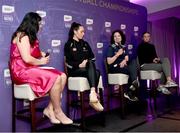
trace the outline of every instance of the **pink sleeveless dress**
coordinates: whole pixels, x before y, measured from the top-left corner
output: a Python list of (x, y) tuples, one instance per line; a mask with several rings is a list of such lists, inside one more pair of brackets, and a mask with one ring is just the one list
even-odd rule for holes
[[(12, 43), (11, 45), (10, 54), (10, 65), (12, 80), (13, 80), (15, 84), (29, 84), (33, 91), (37, 96), (43, 96), (50, 90), (54, 83), (58, 75), (60, 75), (64, 72), (61, 72), (55, 69), (49, 69), (41, 68), (38, 66), (33, 65), (25, 63), (22, 58), (18, 49), (17, 45)], [(39, 42), (37, 41), (36, 40), (33, 46), (30, 50), (32, 56), (36, 58), (40, 58), (41, 56), (40, 50), (39, 47)]]

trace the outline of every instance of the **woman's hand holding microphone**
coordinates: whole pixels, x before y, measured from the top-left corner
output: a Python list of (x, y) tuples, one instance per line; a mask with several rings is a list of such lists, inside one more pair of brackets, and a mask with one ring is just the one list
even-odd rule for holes
[(123, 54), (124, 51), (121, 47), (121, 50), (120, 48), (116, 54), (115, 55), (117, 59), (119, 56)]
[(42, 56), (40, 60), (42, 66), (43, 65), (48, 64), (50, 59), (50, 53), (48, 52), (46, 53), (42, 52)]
[(83, 60), (81, 64), (79, 64), (80, 69), (81, 68), (85, 68), (86, 66), (87, 61), (88, 62), (87, 58), (86, 60)]

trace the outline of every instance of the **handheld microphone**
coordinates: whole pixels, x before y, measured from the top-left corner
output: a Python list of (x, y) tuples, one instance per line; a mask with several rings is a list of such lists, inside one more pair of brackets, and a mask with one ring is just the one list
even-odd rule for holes
[(45, 57), (49, 56), (51, 54), (48, 52), (46, 52)]
[(45, 55), (45, 57), (49, 56), (51, 52), (51, 49), (48, 49)]

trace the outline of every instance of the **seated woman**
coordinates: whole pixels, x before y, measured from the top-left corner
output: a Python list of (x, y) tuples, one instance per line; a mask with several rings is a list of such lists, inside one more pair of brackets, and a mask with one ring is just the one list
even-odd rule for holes
[(90, 87), (90, 91), (89, 98), (90, 104), (95, 110), (99, 111), (103, 111), (104, 108), (103, 107), (100, 103), (98, 98), (97, 95), (96, 91), (100, 76), (100, 72), (97, 70), (96, 69), (94, 61), (94, 55), (89, 45), (86, 41), (83, 40), (84, 34), (84, 28), (81, 24), (74, 22), (73, 22), (70, 29), (69, 33), (69, 37), (68, 40), (65, 45), (64, 50), (64, 54), (65, 54), (68, 71), (68, 76), (75, 77), (86, 77), (88, 80)]
[(160, 91), (165, 94), (171, 94), (171, 92), (166, 88), (171, 87), (177, 87), (178, 85), (172, 80), (171, 75), (171, 66), (170, 62), (168, 58), (158, 58), (154, 44), (151, 44), (150, 41), (150, 33), (148, 32), (144, 32), (142, 36), (142, 42), (139, 44), (137, 52), (138, 56), (139, 62), (140, 65), (142, 70), (154, 70), (160, 72), (162, 72), (162, 74), (159, 87), (158, 86), (157, 90)]
[(48, 106), (44, 109), (43, 114), (49, 118), (51, 123), (56, 124), (62, 123), (63, 124), (71, 124), (74, 122), (66, 116), (60, 106), (61, 98), (60, 100), (60, 95), (62, 94), (66, 81), (66, 75), (62, 72), (59, 71), (55, 69), (49, 69), (41, 68), (38, 66), (47, 64), (49, 61), (49, 56), (45, 57), (45, 53), (40, 51), (39, 46), (39, 42), (37, 37), (37, 33), (41, 27), (42, 26), (41, 21), (41, 17), (36, 13), (31, 12), (26, 14), (20, 25), (14, 33), (13, 33), (11, 42), (10, 55), (10, 67), (12, 78), (15, 84), (28, 84), (36, 95), (37, 96), (45, 96), (48, 92), (50, 96), (50, 100)]
[(127, 52), (125, 48), (125, 44), (126, 38), (123, 32), (119, 30), (116, 30), (112, 33), (111, 38), (111, 44), (108, 49), (107, 54), (107, 58), (108, 68), (109, 73), (119, 73), (126, 74), (130, 76), (129, 81), (130, 86), (127, 92), (128, 93), (124, 93), (124, 96), (130, 100), (133, 101), (137, 101), (138, 99), (135, 95), (134, 91), (135, 91), (138, 86), (139, 88), (139, 82), (137, 80), (137, 72), (131, 72), (131, 68), (132, 70), (136, 70), (136, 64), (133, 64), (136, 62), (132, 62), (130, 67), (128, 66), (129, 58)]

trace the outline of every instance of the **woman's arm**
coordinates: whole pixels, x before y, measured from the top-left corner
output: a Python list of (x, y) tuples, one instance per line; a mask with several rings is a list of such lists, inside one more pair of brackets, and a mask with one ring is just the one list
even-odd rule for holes
[(124, 59), (124, 60), (119, 63), (120, 67), (123, 68), (125, 66), (127, 66), (127, 63), (129, 59), (128, 55), (126, 55)]
[[(111, 57), (107, 57), (107, 62), (109, 65), (113, 63), (114, 63), (115, 60), (123, 53), (123, 49), (119, 49), (119, 50), (115, 55)], [(114, 52), (109, 52), (112, 53)], [(111, 50), (110, 48), (109, 50)]]
[(129, 60), (129, 56), (127, 54), (125, 57), (125, 61), (128, 62)]
[(24, 62), (25, 62), (32, 65), (43, 65), (48, 63), (49, 62), (49, 58), (47, 56), (46, 58), (44, 57), (40, 58), (42, 59), (37, 59), (32, 56), (31, 57), (30, 50), (31, 45), (30, 47), (29, 37), (27, 36), (25, 36), (21, 38), (21, 41), (19, 41), (19, 37), (17, 35), (17, 46), (21, 56)]
[(113, 63), (114, 63), (114, 61), (119, 57), (115, 55), (112, 57), (107, 57), (107, 62), (109, 65)]

